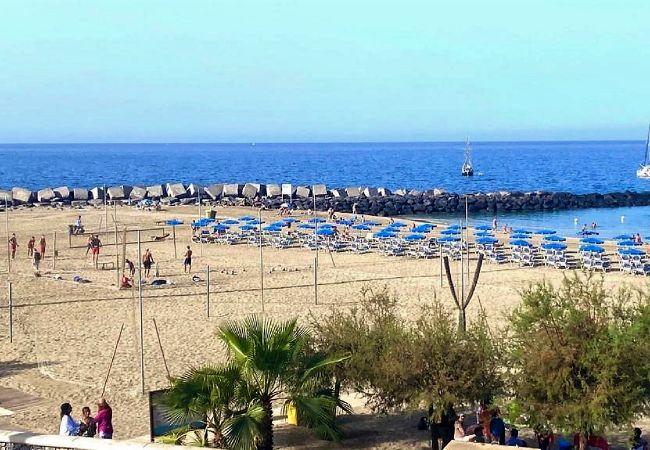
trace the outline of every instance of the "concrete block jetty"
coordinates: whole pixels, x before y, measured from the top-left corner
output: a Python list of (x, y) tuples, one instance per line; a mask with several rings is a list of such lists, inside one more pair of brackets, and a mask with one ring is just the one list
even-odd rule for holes
[(579, 194), (564, 192), (501, 192), (458, 194), (434, 188), (425, 191), (414, 189), (397, 189), (392, 191), (384, 187), (356, 186), (329, 188), (323, 184), (308, 186), (294, 186), (287, 184), (233, 183), (217, 183), (204, 186), (194, 183), (171, 182), (147, 186), (141, 185), (135, 186), (119, 185), (113, 186), (75, 187), (61, 186), (53, 188), (47, 187), (34, 191), (21, 187), (16, 187), (0, 189), (0, 206), (4, 206), (5, 201), (12, 206), (52, 206), (70, 205), (76, 207), (87, 205), (100, 206), (106, 201), (115, 201), (127, 204), (133, 204), (143, 200), (159, 201), (165, 205), (192, 204), (201, 198), (202, 202), (216, 204), (263, 206), (270, 209), (277, 208), (290, 200), (297, 209), (312, 209), (315, 203), (318, 210), (333, 209), (338, 212), (353, 212), (381, 216), (419, 215), (460, 212), (464, 211), (466, 199), (470, 212), (545, 211), (571, 209), (638, 206), (650, 206), (650, 191)]

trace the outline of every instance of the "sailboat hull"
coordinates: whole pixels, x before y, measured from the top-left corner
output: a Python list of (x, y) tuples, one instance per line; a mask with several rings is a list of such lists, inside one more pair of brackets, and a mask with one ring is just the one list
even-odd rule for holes
[(650, 179), (650, 165), (642, 165), (637, 171), (636, 173), (638, 178)]

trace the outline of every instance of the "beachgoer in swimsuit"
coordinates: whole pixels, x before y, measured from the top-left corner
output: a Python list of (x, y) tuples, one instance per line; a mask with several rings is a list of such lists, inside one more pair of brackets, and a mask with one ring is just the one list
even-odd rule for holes
[(150, 276), (150, 270), (154, 261), (152, 254), (149, 249), (146, 249), (145, 254), (144, 252), (142, 259), (145, 272), (144, 274), (146, 279)]
[(102, 245), (101, 240), (100, 240), (98, 235), (94, 235), (92, 238), (91, 243), (91, 249), (93, 261), (93, 265), (96, 269), (98, 265), (99, 254), (100, 252), (100, 248)]
[(185, 273), (191, 273), (192, 257), (192, 251), (189, 245), (188, 244), (184, 259), (184, 269)]
[(34, 252), (35, 244), (36, 241), (34, 236), (32, 236), (27, 245), (28, 252), (28, 256), (31, 257), (32, 257)]
[(133, 277), (135, 273), (135, 268), (134, 264), (131, 260), (127, 259), (125, 259), (125, 263), (129, 270), (130, 277)]
[(43, 234), (39, 242), (40, 253), (41, 255), (41, 259), (44, 259), (45, 255), (46, 245), (46, 240), (44, 235)]
[(15, 255), (17, 248), (18, 245), (17, 240), (15, 233), (12, 233), (11, 237), (9, 239), (9, 243), (11, 254), (11, 259), (13, 260), (15, 259)]
[(87, 240), (87, 245), (86, 254), (87, 256), (92, 247), (93, 239), (93, 235), (90, 235)]
[(498, 224), (496, 216), (495, 216), (492, 221), (492, 229), (496, 231), (498, 227)]
[(32, 262), (35, 272), (38, 273), (41, 259), (41, 255), (38, 249), (34, 249), (33, 254), (33, 258)]

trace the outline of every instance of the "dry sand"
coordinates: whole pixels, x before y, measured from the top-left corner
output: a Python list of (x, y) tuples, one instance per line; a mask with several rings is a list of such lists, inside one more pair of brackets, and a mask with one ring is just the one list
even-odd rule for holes
[[(69, 248), (67, 227), (80, 213), (87, 231), (98, 231), (105, 215), (103, 209), (63, 210), (36, 208), (11, 211), (9, 229), (17, 234), (20, 246), (10, 275), (6, 275), (6, 257), (0, 256), (0, 303), (0, 386), (19, 389), (42, 399), (39, 404), (2, 419), (2, 426), (52, 433), (58, 430), (58, 405), (65, 401), (71, 402), (77, 415), (84, 404), (93, 407), (100, 394), (120, 327), (125, 326), (104, 395), (114, 407), (115, 437), (123, 440), (148, 434), (148, 406), (146, 397), (141, 395), (139, 357), (139, 314), (137, 290), (117, 291), (115, 270), (93, 270), (83, 237), (72, 237), (72, 243), (80, 248)], [(166, 373), (152, 319), (157, 321), (161, 341), (171, 374), (176, 376), (192, 365), (221, 361), (225, 352), (215, 337), (215, 329), (223, 321), (261, 312), (259, 248), (243, 245), (229, 246), (192, 244), (189, 225), (177, 227), (178, 254), (175, 259), (172, 240), (142, 243), (142, 249), (151, 248), (161, 276), (174, 282), (172, 286), (144, 289), (145, 387), (147, 391), (166, 387)], [(400, 307), (407, 317), (417, 314), (419, 304), (436, 296), (453, 308), (447, 287), (440, 288), (440, 261), (385, 257), (377, 254), (356, 255), (348, 253), (320, 254), (318, 305), (314, 304), (313, 267), (315, 253), (305, 249), (278, 249), (264, 247), (264, 298), (266, 315), (275, 318), (317, 316), (357, 303), (362, 286), (379, 288), (385, 285), (398, 294)], [(342, 445), (316, 442), (306, 431), (278, 424), (277, 441), (279, 447), (312, 448), (427, 448), (427, 433), (415, 430), (416, 416), (371, 417), (358, 400), (355, 404), (358, 416), (347, 418), (349, 437)], [(493, 326), (503, 323), (505, 315), (520, 302), (519, 291), (529, 283), (545, 279), (558, 284), (564, 273), (550, 268), (519, 268), (509, 265), (485, 265), (470, 311), (476, 313), (480, 299)], [(157, 221), (177, 217), (188, 223), (197, 215), (197, 207), (177, 207), (161, 212), (138, 211), (129, 207), (117, 207), (117, 225), (119, 229), (155, 228)], [(194, 271), (204, 280), (207, 265), (211, 266), (211, 318), (206, 317), (206, 282), (195, 283), (183, 272), (182, 257), (186, 244), (194, 249)], [(49, 244), (41, 269), (44, 276), (35, 278), (27, 252), (27, 241), (33, 234), (38, 240), (44, 234)], [(101, 261), (115, 261), (113, 211), (109, 211), (108, 232), (104, 234)], [(3, 291), (8, 279), (13, 284), (14, 322), (14, 343), (9, 344), (7, 299)], [(608, 286), (626, 284), (644, 288), (647, 280), (614, 272), (605, 275)], [(251, 209), (218, 208), (219, 218), (252, 213)], [(53, 269), (53, 232), (57, 232), (58, 259)], [(127, 245), (127, 257), (138, 261), (136, 244)], [(80, 285), (70, 281), (75, 274), (91, 281)], [(162, 231), (142, 231), (143, 240)], [(135, 233), (128, 233), (128, 241), (135, 242)]]

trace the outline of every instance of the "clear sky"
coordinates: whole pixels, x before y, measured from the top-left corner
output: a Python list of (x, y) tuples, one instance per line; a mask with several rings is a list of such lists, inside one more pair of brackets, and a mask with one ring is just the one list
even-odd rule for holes
[(650, 115), (650, 0), (518, 0), (514, 1), (248, 0), (0, 0), (0, 142), (230, 142), (463, 140), (467, 134), (474, 140), (566, 139), (644, 139)]

